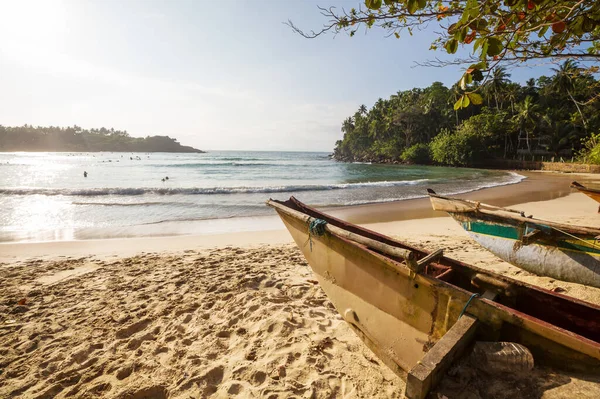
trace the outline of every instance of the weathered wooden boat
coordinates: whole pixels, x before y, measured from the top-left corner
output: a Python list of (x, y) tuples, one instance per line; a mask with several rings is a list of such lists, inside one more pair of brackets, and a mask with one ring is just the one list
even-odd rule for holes
[(286, 202), (270, 200), (266, 203), (275, 209), (306, 258), (322, 288), (338, 311), (370, 349), (399, 376), (407, 379), (406, 396), (410, 398), (423, 398), (444, 373), (445, 368), (460, 356), (474, 339), (488, 341), (506, 341), (525, 345), (533, 355), (537, 365), (546, 365), (589, 373), (600, 374), (600, 307), (483, 270), (443, 256), (441, 251), (427, 252), (366, 229), (347, 223), (306, 206), (292, 197)]
[[(600, 203), (600, 190), (596, 189), (589, 188), (575, 181), (573, 181), (570, 187), (576, 189), (581, 192), (585, 194), (596, 201), (596, 202)], [(600, 211), (600, 205), (598, 211), (599, 213)]]
[(507, 262), (535, 274), (596, 287), (600, 287), (600, 229), (563, 224), (540, 220), (527, 216), (522, 211), (496, 207), (473, 201), (445, 197), (435, 194), (432, 190), (428, 190), (433, 209), (448, 212), (467, 232), (480, 245)]

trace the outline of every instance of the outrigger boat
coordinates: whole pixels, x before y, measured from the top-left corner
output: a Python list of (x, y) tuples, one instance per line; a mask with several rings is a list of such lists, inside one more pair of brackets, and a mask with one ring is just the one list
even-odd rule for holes
[(476, 242), (503, 260), (532, 273), (557, 279), (596, 287), (600, 287), (600, 229), (556, 223), (533, 218), (518, 210), (496, 207), (478, 202), (441, 196), (432, 191), (428, 190), (433, 209), (448, 212), (467, 232)]
[(600, 371), (600, 307), (490, 272), (443, 256), (442, 250), (427, 252), (366, 229), (342, 221), (309, 207), (292, 197), (286, 202), (270, 200), (266, 203), (275, 209), (306, 258), (321, 286), (335, 307), (354, 331), (383, 362), (407, 382), (405, 395), (410, 398), (424, 398), (452, 363), (465, 353), (474, 340), (514, 342), (528, 348), (537, 364), (599, 375)]
[[(570, 187), (576, 189), (581, 192), (585, 194), (597, 202), (600, 203), (600, 190), (586, 187), (579, 183), (575, 181), (573, 181)], [(600, 211), (600, 205), (598, 211), (599, 213)]]

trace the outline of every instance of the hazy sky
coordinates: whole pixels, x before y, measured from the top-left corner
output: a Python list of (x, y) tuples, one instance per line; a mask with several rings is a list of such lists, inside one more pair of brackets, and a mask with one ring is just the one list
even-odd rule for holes
[[(0, 0), (0, 125), (73, 125), (124, 129), (134, 136), (163, 134), (178, 138), (181, 143), (204, 149), (291, 150), (332, 150), (335, 141), (341, 138), (340, 123), (363, 103), (369, 107), (380, 97), (387, 98), (398, 90), (427, 86), (437, 80), (450, 85), (460, 77), (457, 69), (415, 68), (413, 63), (442, 55), (428, 50), (433, 34), (425, 31), (399, 40), (384, 37), (383, 31), (360, 32), (353, 38), (330, 35), (312, 40), (302, 38), (281, 22), (291, 19), (306, 30), (320, 27), (324, 20), (316, 8), (316, 4), (352, 7), (360, 1), (312, 0), (197, 0), (193, 1), (111, 0), (86, 1), (82, 0)], [(513, 79), (519, 81), (546, 73), (546, 69), (520, 69), (513, 72)]]

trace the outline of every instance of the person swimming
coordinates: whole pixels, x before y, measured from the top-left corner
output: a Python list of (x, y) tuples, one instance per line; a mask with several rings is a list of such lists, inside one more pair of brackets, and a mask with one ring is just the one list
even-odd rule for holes
[(83, 175), (85, 176), (83, 177), (87, 177), (88, 175), (87, 171), (84, 171)]

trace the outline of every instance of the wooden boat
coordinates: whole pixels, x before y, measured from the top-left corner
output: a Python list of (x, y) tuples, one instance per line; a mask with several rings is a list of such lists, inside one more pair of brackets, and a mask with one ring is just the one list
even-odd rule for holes
[[(596, 202), (600, 203), (600, 190), (586, 187), (579, 183), (575, 181), (573, 181), (570, 187), (576, 189), (581, 192), (585, 194), (596, 201)], [(600, 211), (600, 205), (598, 211), (599, 213)]]
[(479, 244), (503, 260), (535, 274), (596, 287), (600, 287), (600, 229), (563, 224), (526, 217), (523, 212), (506, 208), (501, 208), (472, 201), (445, 197), (435, 194), (432, 190), (428, 190), (433, 209), (448, 212), (467, 232)]
[(536, 364), (600, 374), (600, 307), (518, 281), (442, 256), (441, 251), (427, 252), (327, 215), (303, 204), (292, 197), (286, 202), (270, 200), (266, 203), (276, 210), (310, 265), (321, 286), (338, 311), (370, 349), (399, 376), (407, 379), (406, 397), (422, 399), (443, 374), (446, 367), (463, 353), (473, 339), (492, 341), (507, 341), (525, 345), (532, 353)]

